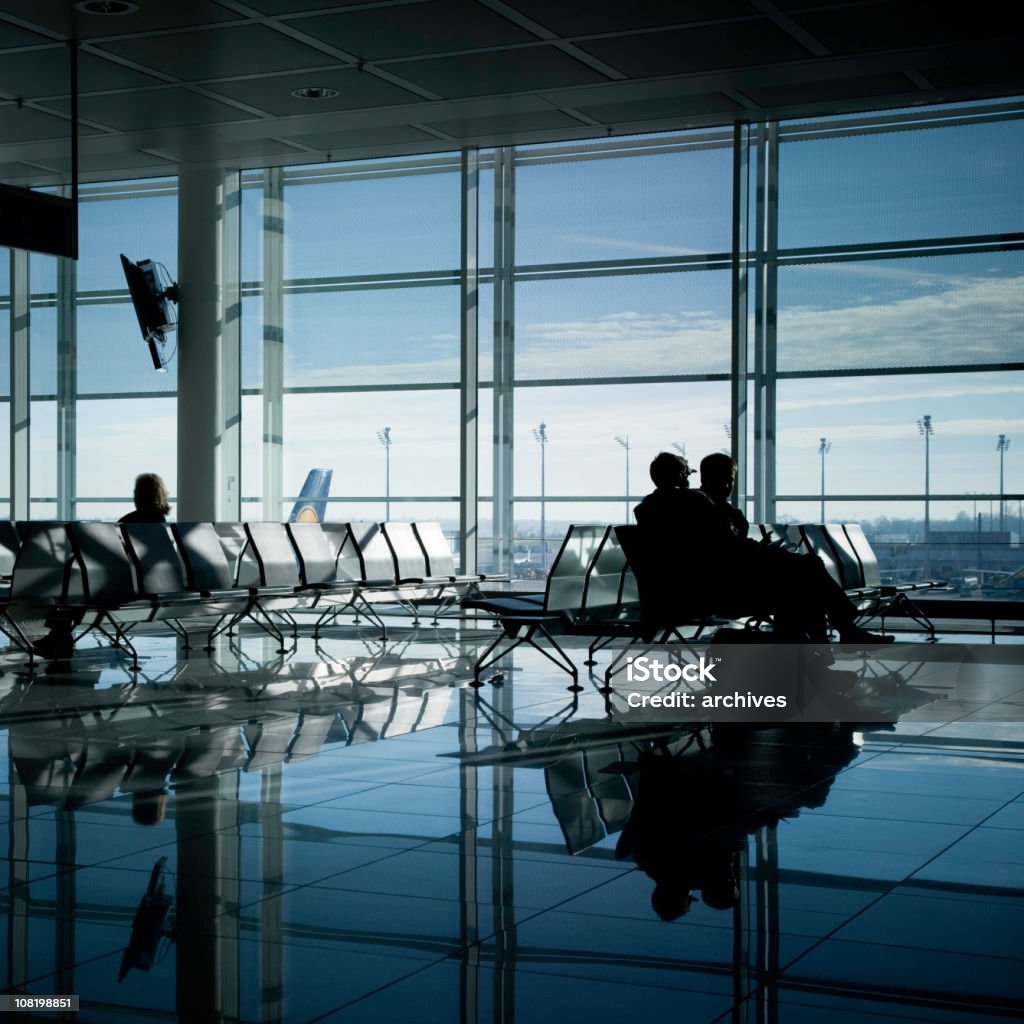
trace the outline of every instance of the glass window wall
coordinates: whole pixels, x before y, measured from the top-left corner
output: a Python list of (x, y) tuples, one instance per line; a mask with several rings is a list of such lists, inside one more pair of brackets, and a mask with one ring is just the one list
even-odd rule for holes
[[(454, 533), (461, 500), (478, 500), (481, 567), (490, 558), (493, 523), (512, 520), (494, 550), (512, 565), (547, 558), (570, 521), (621, 521), (650, 486), (646, 467), (657, 450), (684, 450), (691, 459), (731, 447), (733, 345), (745, 345), (748, 388), (746, 463), (751, 515), (809, 520), (855, 518), (886, 545), (889, 574), (919, 571), (926, 539), (934, 549), (933, 565), (963, 577), (947, 534), (967, 533), (975, 562), (979, 545), (1008, 565), (1018, 556), (1022, 480), (1014, 447), (997, 451), (997, 438), (1024, 437), (1019, 409), (1024, 379), (1024, 183), (1016, 171), (1024, 154), (1024, 110), (1011, 102), (780, 124), (776, 134), (754, 125), (751, 148), (735, 154), (732, 131), (714, 130), (481, 152), (479, 202), (478, 381), (464, 380), (461, 352), (460, 158), (457, 153), (244, 173), (241, 210), (241, 489), (244, 517), (284, 516), (310, 468), (334, 469), (330, 518), (438, 518)], [(176, 380), (150, 370), (116, 257), (159, 259), (175, 274), (177, 202), (173, 180), (88, 186), (81, 196), (82, 259), (73, 269), (41, 256), (30, 257), (32, 430), (30, 478), (33, 514), (121, 514), (136, 472), (149, 469), (175, 480)], [(460, 496), (460, 388), (479, 387), (478, 494)], [(746, 245), (736, 256), (747, 278), (733, 276), (733, 160), (749, 156), (751, 187)], [(9, 258), (0, 252), (0, 404), (9, 401)], [(10, 441), (0, 444), (0, 505), (8, 501)], [(925, 483), (926, 443), (917, 421), (931, 416)], [(742, 299), (750, 316), (734, 326), (733, 310)], [(494, 468), (510, 460), (512, 473), (495, 482)], [(511, 350), (502, 370), (494, 355)]]

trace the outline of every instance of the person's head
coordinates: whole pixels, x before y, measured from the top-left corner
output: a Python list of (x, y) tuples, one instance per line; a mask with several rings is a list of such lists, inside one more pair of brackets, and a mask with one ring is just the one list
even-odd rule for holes
[(137, 476), (134, 488), (134, 503), (137, 509), (154, 509), (162, 515), (166, 515), (169, 510), (169, 495), (166, 487), (160, 476), (154, 473), (145, 473)]
[(731, 853), (715, 862), (707, 869), (701, 889), (701, 898), (706, 905), (717, 910), (726, 910), (735, 906), (739, 899), (739, 890), (736, 867), (735, 853)]
[(663, 921), (669, 922), (674, 921), (687, 914), (696, 900), (688, 888), (665, 881), (661, 881), (655, 887), (651, 895), (651, 902), (652, 908)]
[(661, 452), (655, 457), (650, 466), (650, 477), (656, 487), (689, 487), (688, 478), (692, 472), (685, 458), (680, 455), (668, 452)]
[(735, 482), (737, 471), (736, 464), (730, 455), (720, 452), (707, 455), (700, 464), (701, 489), (711, 497), (724, 500), (728, 498), (732, 492)]

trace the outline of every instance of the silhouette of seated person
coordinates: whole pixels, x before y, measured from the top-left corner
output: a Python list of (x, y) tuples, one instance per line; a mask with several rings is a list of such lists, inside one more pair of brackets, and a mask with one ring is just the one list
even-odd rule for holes
[(801, 809), (823, 807), (836, 775), (858, 754), (851, 728), (809, 725), (755, 731), (746, 726), (716, 726), (711, 747), (687, 756), (677, 756), (646, 750), (638, 760), (638, 774), (632, 782), (637, 795), (630, 818), (619, 839), (615, 854), (617, 859), (631, 858), (656, 884), (651, 896), (652, 909), (664, 920), (675, 920), (689, 911), (699, 891), (701, 901), (715, 910), (735, 907), (740, 897), (739, 852), (749, 836), (761, 828), (798, 816)]
[(749, 523), (742, 511), (729, 501), (734, 489), (737, 473), (737, 465), (730, 456), (722, 452), (715, 452), (706, 456), (701, 460), (699, 468), (701, 486), (699, 491), (709, 499), (737, 537), (747, 538), (749, 533)]
[[(721, 460), (714, 460), (703, 491), (689, 488), (690, 467), (683, 457), (662, 451), (651, 463), (650, 474), (656, 488), (634, 509), (637, 522), (647, 537), (649, 592), (654, 594), (669, 615), (689, 605), (705, 614), (772, 615), (774, 638), (783, 642), (825, 644), (828, 640), (828, 623), (838, 631), (841, 643), (865, 647), (889, 644), (894, 638), (871, 633), (856, 625), (857, 610), (817, 556), (793, 552), (747, 538), (744, 516), (728, 503), (737, 471), (730, 457), (728, 474), (721, 471)], [(641, 602), (646, 603), (641, 582)]]
[[(164, 523), (169, 510), (168, 491), (160, 476), (154, 473), (144, 473), (136, 477), (133, 494), (134, 510), (118, 519), (118, 523)], [(69, 659), (74, 653), (74, 629), (83, 620), (84, 612), (80, 609), (55, 609), (44, 622), (50, 632), (33, 644), (33, 653), (48, 659)]]

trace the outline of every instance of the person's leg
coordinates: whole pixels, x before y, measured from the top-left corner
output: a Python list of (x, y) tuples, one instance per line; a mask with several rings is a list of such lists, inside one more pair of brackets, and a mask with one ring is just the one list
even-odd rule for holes
[(776, 639), (783, 642), (823, 644), (827, 642), (826, 608), (823, 602), (813, 596), (820, 584), (815, 569), (804, 556), (776, 548), (751, 546), (748, 550), (741, 575), (745, 579), (749, 595), (757, 605), (770, 609)]
[(830, 575), (821, 559), (815, 555), (796, 555), (797, 559), (804, 563), (803, 569), (807, 592), (806, 596), (809, 603), (820, 604), (833, 628), (839, 633), (840, 643), (887, 644), (893, 642), (894, 637), (873, 633), (856, 624), (857, 610), (840, 585)]

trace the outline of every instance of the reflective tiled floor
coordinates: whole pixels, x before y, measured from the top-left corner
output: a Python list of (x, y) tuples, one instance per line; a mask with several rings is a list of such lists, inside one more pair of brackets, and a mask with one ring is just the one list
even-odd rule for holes
[(692, 728), (639, 725), (588, 685), (574, 702), (562, 675), (533, 651), (518, 651), (501, 687), (468, 688), (472, 654), (489, 633), (424, 630), (398, 636), (385, 653), (346, 630), (281, 658), (256, 636), (206, 656), (184, 657), (171, 636), (142, 636), (137, 686), (112, 653), (84, 643), (68, 670), (26, 676), (17, 657), (0, 658), (0, 709), (5, 768), (0, 966), (4, 991), (79, 994), (78, 1021), (574, 1021), (649, 1020), (783, 1022), (1010, 1021), (1024, 1013), (1024, 756), (1022, 647), (942, 640), (926, 657), (906, 643), (894, 653), (938, 701), (906, 711), (895, 727)]

